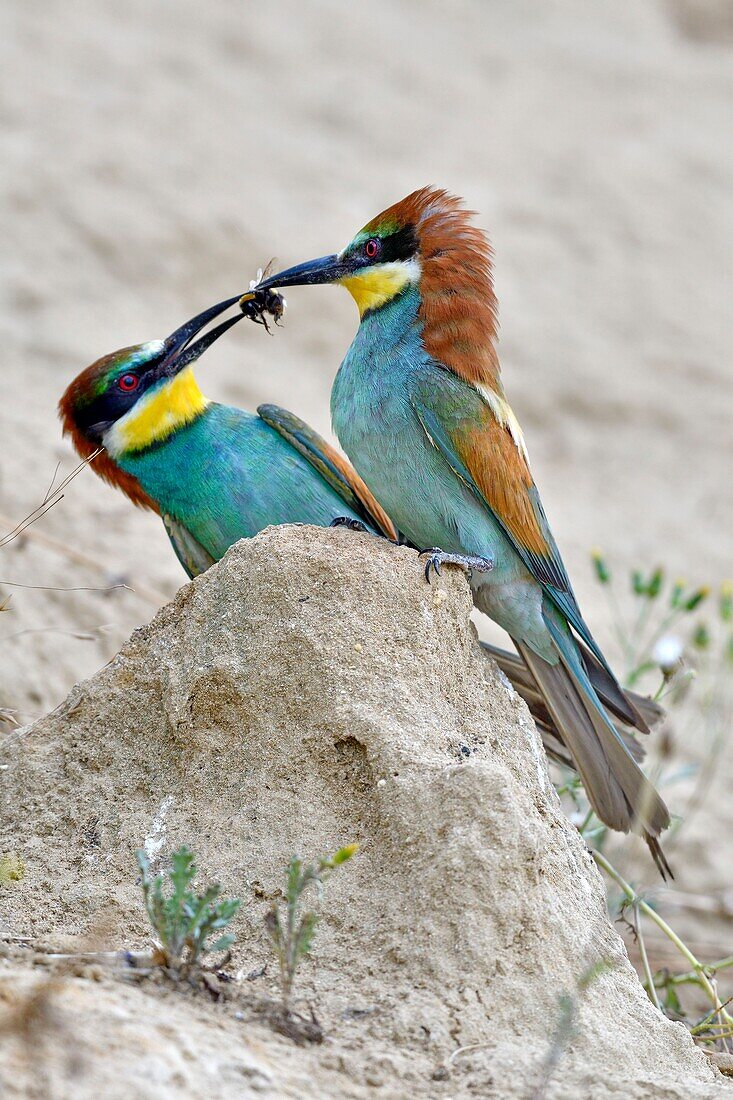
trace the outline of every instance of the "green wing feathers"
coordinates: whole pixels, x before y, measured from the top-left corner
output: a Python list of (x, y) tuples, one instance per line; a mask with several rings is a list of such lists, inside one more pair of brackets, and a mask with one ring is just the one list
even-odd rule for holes
[(623, 721), (647, 733), (647, 725), (625, 696), (583, 618), (573, 592), (558, 548), (553, 537), (524, 454), (505, 425), (500, 423), (489, 406), (472, 386), (451, 375), (449, 400), (433, 393), (434, 388), (418, 381), (410, 394), (413, 410), (432, 444), (442, 453), (454, 472), (498, 522), (527, 568), (585, 645), (583, 652), (588, 667), (603, 673), (609, 706)]
[(343, 456), (307, 424), (294, 414), (276, 405), (265, 404), (258, 406), (257, 413), (265, 422), (281, 434), (313, 467), (328, 484), (339, 494), (346, 504), (366, 522), (392, 541), (396, 541), (398, 536), (396, 529), (363, 481)]
[(193, 578), (204, 572), (214, 564), (216, 559), (210, 554), (185, 526), (169, 515), (163, 513), (162, 518), (167, 533), (177, 557), (189, 577)]

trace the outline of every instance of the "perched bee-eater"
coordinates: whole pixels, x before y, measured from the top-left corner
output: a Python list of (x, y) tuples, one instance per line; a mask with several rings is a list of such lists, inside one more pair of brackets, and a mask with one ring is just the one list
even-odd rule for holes
[(475, 604), (509, 633), (574, 761), (596, 814), (612, 829), (642, 833), (663, 875), (670, 872), (657, 838), (670, 822), (666, 806), (633, 757), (613, 718), (646, 733), (648, 724), (616, 680), (582, 616), (535, 486), (521, 428), (505, 396), (496, 348), (497, 311), (492, 279), (492, 255), (485, 235), (473, 225), (459, 198), (428, 186), (409, 195), (369, 222), (340, 253), (304, 263), (260, 281), (257, 291), (303, 284), (339, 283), (350, 291), (361, 315), (359, 328), (336, 377), (331, 398), (332, 423), (344, 450), (400, 531), (417, 547), (431, 548), (426, 571), (450, 561), (467, 567)]
[(338, 452), (297, 417), (273, 405), (261, 405), (257, 415), (210, 401), (200, 391), (191, 368), (194, 361), (225, 331), (242, 318), (240, 314), (226, 320), (192, 343), (201, 330), (238, 301), (233, 297), (197, 315), (164, 340), (135, 345), (102, 357), (71, 382), (58, 405), (64, 428), (82, 458), (98, 452), (91, 466), (100, 477), (121, 489), (134, 504), (159, 512), (180, 562), (192, 577), (220, 559), (233, 543), (272, 524), (299, 523), (327, 526), (334, 521), (348, 521), (396, 539), (395, 529), (360, 478)]
[[(91, 466), (100, 477), (121, 489), (136, 504), (159, 512), (181, 565), (192, 578), (205, 570), (239, 539), (252, 536), (269, 524), (290, 523), (361, 525), (392, 540), (398, 537), (394, 526), (348, 462), (302, 420), (275, 405), (261, 405), (256, 416), (239, 409), (214, 404), (203, 397), (192, 375), (192, 363), (243, 314), (222, 322), (192, 343), (198, 334), (238, 299), (229, 299), (197, 315), (163, 341), (141, 344), (107, 355), (82, 372), (70, 385), (59, 403), (64, 428), (82, 457), (95, 456)], [(548, 712), (518, 659), (500, 648), (486, 646), (530, 707), (548, 752), (562, 763), (571, 764)], [(277, 318), (281, 306), (264, 296), (248, 314), (258, 321), (260, 305)], [(639, 756), (642, 747), (625, 731), (631, 750)]]

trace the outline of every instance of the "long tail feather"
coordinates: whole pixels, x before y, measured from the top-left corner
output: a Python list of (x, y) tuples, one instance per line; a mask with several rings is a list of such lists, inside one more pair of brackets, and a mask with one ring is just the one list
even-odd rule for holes
[[(565, 766), (574, 767), (573, 760), (567, 748), (562, 744), (562, 735), (555, 725), (542, 694), (522, 657), (486, 642), (481, 642), (481, 647), (495, 660), (514, 688), (527, 704), (543, 740), (544, 746), (550, 757)], [(629, 690), (626, 694), (632, 706), (644, 716), (650, 725), (659, 720), (663, 714), (662, 707), (650, 700)], [(646, 754), (643, 745), (637, 740), (632, 729), (622, 726), (618, 732), (628, 750), (637, 762), (641, 762)]]
[(575, 643), (580, 651), (586, 672), (596, 693), (611, 713), (628, 725), (644, 733), (649, 733), (651, 727), (663, 717), (664, 710), (651, 699), (642, 697), (632, 692), (623, 690), (615, 679), (584, 643), (576, 638)]
[[(665, 713), (660, 704), (648, 697), (627, 689), (622, 690), (626, 703), (625, 712), (631, 712), (634, 718), (642, 717), (643, 726), (639, 726), (636, 720), (629, 721), (613, 707), (611, 696), (603, 689), (608, 679), (604, 669), (601, 676), (598, 671), (602, 666), (592, 662), (590, 653), (582, 643), (577, 643), (583, 654), (583, 658), (590, 681), (601, 701), (622, 721), (643, 732), (647, 732), (662, 720)], [(522, 658), (500, 647), (481, 641), (481, 647), (494, 658), (517, 691), (530, 704), (530, 695), (535, 695), (541, 700), (541, 694)]]
[(672, 874), (658, 844), (657, 837), (669, 824), (669, 813), (662, 799), (636, 763), (604, 709), (591, 683), (574, 641), (550, 620), (548, 624), (560, 660), (555, 664), (549, 663), (520, 642), (514, 641), (527, 665), (582, 779), (590, 802), (599, 818), (611, 828), (624, 832), (637, 831), (644, 837), (663, 877)]

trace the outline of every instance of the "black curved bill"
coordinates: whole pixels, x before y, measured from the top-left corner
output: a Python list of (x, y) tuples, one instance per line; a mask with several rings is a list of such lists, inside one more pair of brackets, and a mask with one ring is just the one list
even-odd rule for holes
[(244, 313), (239, 313), (223, 322), (184, 349), (182, 353), (174, 360), (176, 373), (181, 371), (197, 359), (217, 340), (227, 331), (245, 317)]
[[(348, 267), (337, 255), (333, 254), (315, 259), (292, 267), (264, 279), (249, 293), (250, 297), (256, 291), (260, 291), (276, 288), (298, 285), (323, 284), (335, 281), (348, 274)], [(247, 299), (249, 295), (245, 294), (242, 298)]]
[[(213, 305), (195, 316), (178, 328), (164, 340), (165, 354), (160, 366), (161, 373), (167, 372), (176, 373), (184, 367), (181, 365), (182, 353), (193, 338), (212, 321), (239, 301), (239, 295)], [(194, 346), (198, 346), (209, 337), (208, 342), (202, 345), (196, 355), (191, 358), (187, 358), (186, 365), (194, 360), (235, 322), (242, 316), (238, 315), (216, 328)]]

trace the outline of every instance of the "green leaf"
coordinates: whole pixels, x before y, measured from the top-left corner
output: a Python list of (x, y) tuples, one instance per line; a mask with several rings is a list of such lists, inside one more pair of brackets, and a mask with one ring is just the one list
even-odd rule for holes
[(705, 586), (697, 590), (684, 602), (683, 607), (685, 611), (690, 612), (694, 610), (706, 599), (709, 594), (709, 588)]
[(302, 958), (309, 954), (311, 948), (317, 920), (317, 914), (312, 911), (308, 911), (302, 918), (296, 936), (294, 956), (296, 963)]
[(171, 859), (172, 869), (169, 876), (174, 888), (173, 899), (179, 904), (183, 903), (188, 887), (196, 875), (196, 870), (193, 853), (184, 845), (172, 853)]
[(137, 849), (135, 853), (136, 859), (142, 875), (143, 883), (149, 880), (149, 873), (150, 867), (148, 858), (144, 849)]
[(652, 573), (646, 587), (646, 593), (649, 599), (656, 599), (661, 591), (664, 577), (664, 572), (662, 567), (657, 567)]
[(301, 875), (302, 863), (299, 858), (293, 856), (289, 862), (286, 886), (286, 898), (289, 905), (292, 906), (296, 905), (300, 894), (302, 892)]
[(595, 550), (591, 552), (591, 557), (597, 580), (604, 585), (610, 583), (611, 579), (611, 573), (606, 561), (599, 550)]

